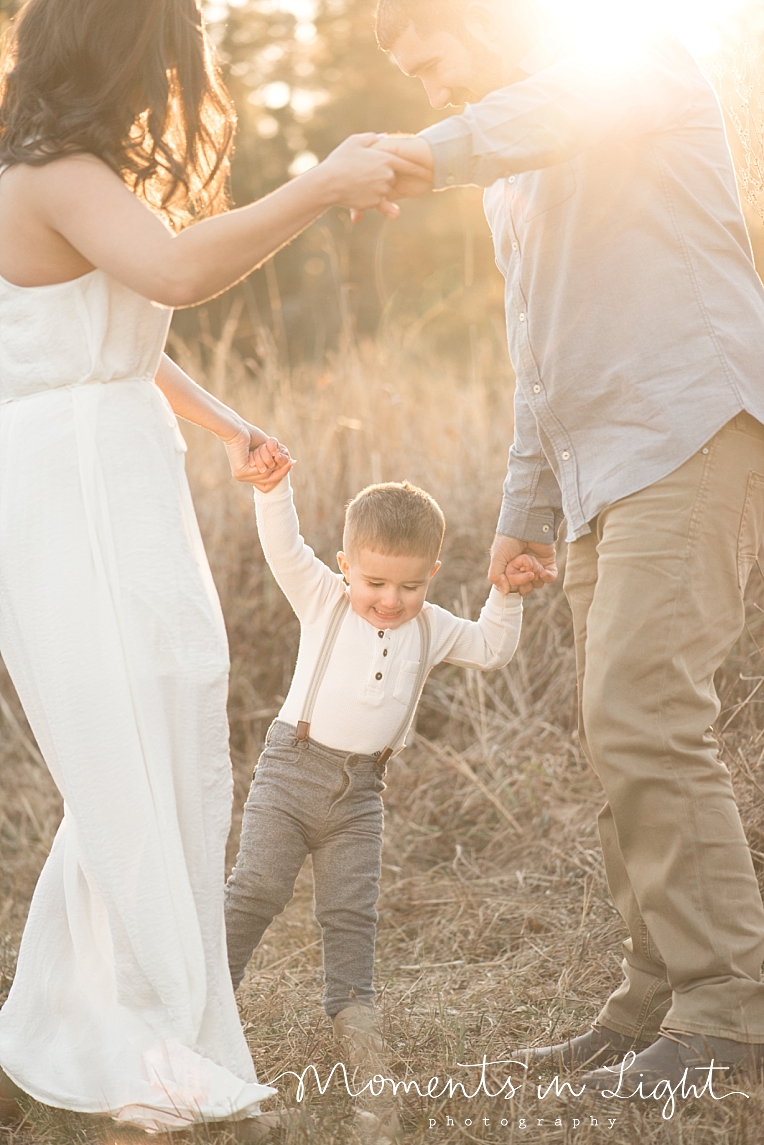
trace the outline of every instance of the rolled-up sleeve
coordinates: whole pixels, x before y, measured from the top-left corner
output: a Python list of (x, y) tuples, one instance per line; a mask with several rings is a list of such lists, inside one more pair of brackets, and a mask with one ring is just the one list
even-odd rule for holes
[(515, 395), (515, 418), (514, 441), (510, 450), (508, 470), (504, 485), (502, 506), (497, 529), (499, 534), (529, 542), (550, 544), (554, 542), (563, 518), (560, 488), (541, 446), (534, 417), (518, 386)]
[(639, 48), (623, 64), (599, 61), (579, 53), (569, 54), (531, 77), (491, 93), (459, 115), (448, 118), (419, 133), (432, 147), (434, 159), (434, 186), (438, 189), (469, 183), (487, 187), (503, 176), (561, 163), (617, 134), (621, 137), (666, 129), (679, 122), (690, 109), (696, 83), (693, 63), (688, 54), (685, 69), (678, 69), (676, 52), (669, 59), (659, 40)]

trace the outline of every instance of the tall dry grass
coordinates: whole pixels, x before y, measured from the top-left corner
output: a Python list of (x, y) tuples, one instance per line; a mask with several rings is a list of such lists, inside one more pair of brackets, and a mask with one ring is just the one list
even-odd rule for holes
[[(507, 669), (486, 675), (442, 667), (433, 674), (422, 702), (414, 745), (390, 768), (376, 976), (393, 1074), (401, 1081), (460, 1078), (474, 1087), (478, 1073), (458, 1064), (505, 1058), (518, 1046), (557, 1038), (585, 1027), (619, 977), (619, 945), (624, 933), (604, 883), (594, 824), (601, 794), (577, 744), (570, 620), (561, 590), (557, 587), (531, 598), (519, 653)], [(329, 563), (339, 546), (344, 501), (370, 480), (410, 478), (436, 495), (449, 521), (442, 570), (433, 585), (433, 599), (466, 615), (476, 615), (486, 593), (485, 570), (511, 432), (511, 378), (500, 366), (460, 376), (445, 362), (408, 359), (402, 351), (378, 346), (352, 346), (321, 370), (285, 371), (267, 344), (255, 371), (233, 347), (236, 313), (222, 341), (173, 347), (182, 364), (247, 416), (279, 433), (299, 460), (293, 481), (305, 536)], [(218, 443), (189, 427), (189, 468), (196, 504), (228, 624), (232, 652), (231, 719), (236, 796), (232, 855), (241, 806), (266, 729), (287, 688), (296, 652), (297, 625), (265, 565), (257, 542), (250, 493), (231, 484)], [(654, 1102), (630, 1104), (578, 1098), (538, 1100), (535, 1073), (514, 1099), (422, 1098), (412, 1090), (401, 1102), (409, 1145), (458, 1141), (702, 1145), (721, 1142), (757, 1145), (764, 1139), (764, 1101), (758, 1087), (745, 1098), (687, 1103), (668, 1121)], [(266, 934), (240, 991), (241, 1014), (260, 1076), (266, 1079), (315, 1063), (323, 1078), (338, 1057), (321, 1006), (320, 939), (311, 910), (310, 871), (301, 874), (294, 901)], [(59, 817), (60, 805), (7, 680), (3, 678), (0, 705), (0, 991), (8, 989), (29, 896)], [(761, 582), (750, 585), (749, 625), (718, 681), (725, 706), (720, 722), (723, 749), (740, 794), (756, 862), (764, 861), (764, 760)], [(34, 1145), (117, 1140), (111, 1127), (33, 1107), (25, 1127), (0, 1132), (5, 1145)], [(322, 1096), (311, 1085), (306, 1100), (316, 1125), (311, 1139), (324, 1145), (350, 1140), (352, 1102), (338, 1085)], [(199, 1129), (187, 1139), (225, 1144), (227, 1135)], [(283, 1101), (294, 1103), (295, 1080), (280, 1081)], [(309, 1138), (295, 1130), (293, 1145)]]

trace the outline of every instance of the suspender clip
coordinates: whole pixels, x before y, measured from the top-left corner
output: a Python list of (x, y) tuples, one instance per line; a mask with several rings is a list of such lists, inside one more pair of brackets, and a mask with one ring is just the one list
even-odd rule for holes
[(310, 722), (303, 720), (299, 720), (296, 726), (295, 740), (299, 743), (307, 741), (310, 730)]

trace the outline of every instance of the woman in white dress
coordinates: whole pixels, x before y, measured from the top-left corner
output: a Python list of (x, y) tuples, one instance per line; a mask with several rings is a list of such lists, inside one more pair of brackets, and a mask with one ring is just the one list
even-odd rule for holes
[(375, 136), (351, 137), (321, 165), (256, 204), (178, 229), (178, 223), (220, 208), (233, 123), (229, 101), (217, 75), (197, 0), (27, 0), (7, 48), (0, 94), (0, 580), (0, 650), (64, 803), (64, 818), (34, 894), (11, 992), (0, 1013), (0, 1092), (6, 1111), (18, 1089), (53, 1107), (112, 1116), (152, 1131), (229, 1118), (243, 1141), (257, 1137), (259, 1102), (275, 1091), (258, 1083), (238, 1017), (225, 957), (222, 904), (225, 848), (232, 790), (226, 712), (228, 656), (224, 625), (196, 523), (183, 468), (184, 445), (173, 412), (212, 430), (226, 442), (235, 476), (242, 480), (270, 468), (276, 481), (289, 463), (274, 441), (199, 388), (162, 354), (172, 307), (199, 303), (244, 276), (332, 204), (395, 212), (387, 197), (407, 165), (372, 147)]

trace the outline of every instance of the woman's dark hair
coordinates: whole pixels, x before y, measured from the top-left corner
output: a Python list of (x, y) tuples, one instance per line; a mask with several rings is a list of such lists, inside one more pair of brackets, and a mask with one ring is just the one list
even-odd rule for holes
[(23, 163), (40, 165), (65, 155), (91, 153), (106, 162), (134, 192), (176, 224), (225, 206), (228, 163), (236, 122), (231, 100), (222, 82), (204, 26), (198, 0), (27, 0), (9, 29), (0, 65), (0, 165)]

